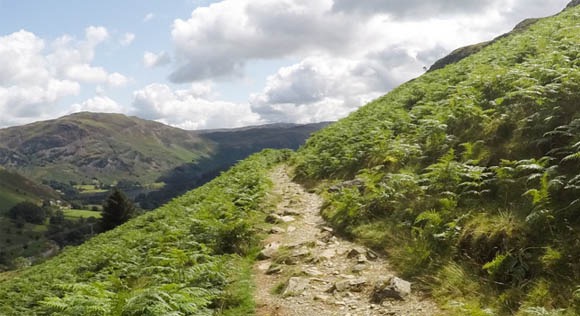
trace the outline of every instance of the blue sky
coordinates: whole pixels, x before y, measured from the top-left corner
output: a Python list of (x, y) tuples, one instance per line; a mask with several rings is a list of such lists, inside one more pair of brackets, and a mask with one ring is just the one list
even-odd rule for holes
[(568, 0), (505, 0), (475, 1), (370, 0), (362, 1), (340, 0), (240, 0), (202, 1), (188, 0), (60, 1), (0, 0), (0, 112), (0, 128), (53, 118), (79, 111), (116, 112), (155, 120), (186, 129), (235, 127), (275, 122), (291, 122), (304, 123), (338, 119), (407, 80), (420, 75), (424, 68), (458, 47), (490, 39), (509, 30), (523, 18), (551, 15), (564, 8)]

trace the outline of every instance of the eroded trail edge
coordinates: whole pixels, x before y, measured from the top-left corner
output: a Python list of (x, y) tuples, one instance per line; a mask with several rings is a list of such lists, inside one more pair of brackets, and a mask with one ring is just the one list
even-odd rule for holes
[(322, 200), (318, 195), (307, 192), (299, 185), (291, 181), (283, 165), (272, 170), (271, 176), (274, 186), (271, 194), (273, 198), (279, 201), (275, 211), (266, 219), (271, 225), (268, 236), (264, 241), (264, 247), (254, 268), (256, 287), (255, 296), (258, 316), (321, 315), (437, 315), (439, 310), (436, 305), (423, 297), (412, 289), (412, 284), (396, 277), (385, 258), (372, 251), (334, 235), (333, 230), (326, 226), (320, 215)]

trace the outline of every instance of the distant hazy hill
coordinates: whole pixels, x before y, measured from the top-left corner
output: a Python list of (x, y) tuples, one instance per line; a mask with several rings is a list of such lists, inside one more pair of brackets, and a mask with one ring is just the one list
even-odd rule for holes
[(16, 169), (35, 179), (43, 179), (47, 178), (62, 181), (70, 180), (81, 181), (96, 178), (105, 182), (111, 182), (118, 178), (137, 180), (148, 182), (152, 181), (162, 172), (211, 153), (213, 146), (192, 133), (158, 123), (118, 114), (79, 113), (53, 120), (0, 130), (0, 164)]
[(10, 172), (0, 167), (0, 214), (6, 211), (19, 202), (27, 200), (37, 202), (41, 200), (58, 199), (58, 193), (53, 190), (49, 187), (43, 185), (39, 185), (33, 181), (13, 172)]
[[(118, 114), (89, 113), (85, 112), (70, 115), (58, 119), (39, 122), (22, 126), (0, 129), (0, 165), (36, 180), (54, 180), (67, 183), (70, 181), (90, 183), (94, 178), (107, 185), (122, 179), (147, 184), (157, 181), (160, 177), (169, 184), (168, 188), (182, 192), (208, 180), (237, 161), (265, 148), (298, 148), (312, 132), (321, 128), (328, 123), (306, 125), (278, 124), (229, 130), (188, 131), (172, 127), (156, 122)], [(165, 192), (163, 196), (174, 197), (175, 193)]]

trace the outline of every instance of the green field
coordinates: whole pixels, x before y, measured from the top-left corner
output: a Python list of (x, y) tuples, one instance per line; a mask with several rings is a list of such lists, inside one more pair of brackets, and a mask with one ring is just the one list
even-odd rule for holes
[(97, 186), (93, 185), (77, 185), (73, 186), (82, 194), (83, 193), (101, 193), (109, 191), (106, 189), (102, 189)]
[(63, 210), (66, 219), (71, 219), (88, 218), (92, 217), (97, 218), (101, 218), (101, 212), (97, 211), (84, 210), (74, 209), (65, 209), (67, 210)]

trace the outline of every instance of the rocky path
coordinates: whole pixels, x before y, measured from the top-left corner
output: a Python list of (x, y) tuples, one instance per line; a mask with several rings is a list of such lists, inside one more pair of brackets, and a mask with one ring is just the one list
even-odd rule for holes
[(357, 315), (438, 315), (439, 311), (435, 304), (423, 298), (413, 290), (411, 284), (395, 276), (388, 263), (382, 256), (370, 250), (335, 236), (331, 228), (327, 227), (318, 213), (323, 202), (317, 195), (306, 192), (301, 186), (292, 182), (282, 166), (272, 171), (272, 179), (275, 185), (272, 194), (280, 201), (275, 212), (268, 217), (267, 221), (271, 223), (270, 234), (264, 242), (264, 247), (254, 268), (256, 287), (257, 316), (278, 316)]

